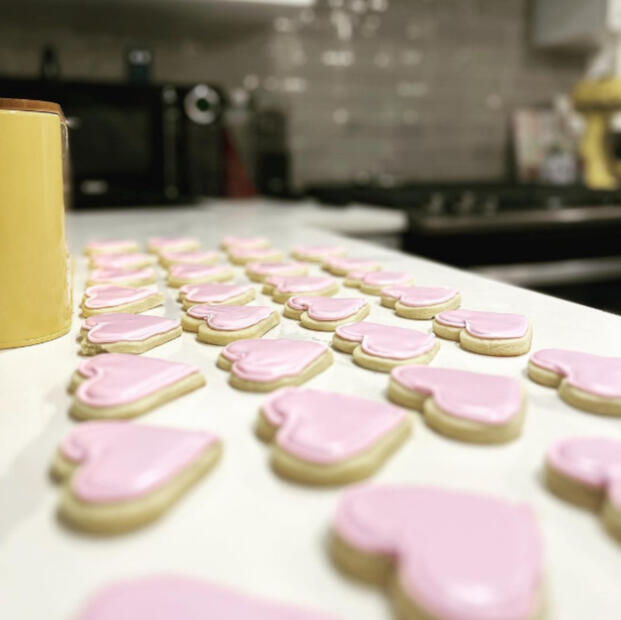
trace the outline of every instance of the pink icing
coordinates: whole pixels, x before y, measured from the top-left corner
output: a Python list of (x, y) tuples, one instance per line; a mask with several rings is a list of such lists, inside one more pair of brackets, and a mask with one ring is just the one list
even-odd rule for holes
[[(249, 285), (243, 285), (216, 283), (208, 283), (204, 284), (189, 284), (183, 286), (178, 290), (185, 295), (185, 299), (190, 302), (205, 303), (219, 303), (243, 294), (254, 288)], [(196, 311), (196, 309), (190, 309)]]
[(320, 321), (331, 321), (344, 319), (356, 313), (368, 303), (362, 298), (332, 298), (317, 296), (296, 296), (289, 299), (287, 303), (290, 307), (296, 310), (306, 310), (310, 318)]
[(222, 241), (222, 245), (227, 248), (235, 247), (235, 248), (258, 249), (267, 247), (270, 245), (270, 241), (264, 237), (249, 237), (225, 236)]
[(542, 541), (533, 515), (528, 506), (512, 504), (492, 497), (418, 486), (367, 486), (356, 487), (342, 494), (335, 520), (335, 530), (341, 538), (362, 551), (390, 556), (398, 563), (398, 580), (405, 593), (420, 606), (425, 614), (439, 620), (529, 620), (534, 617), (542, 575)]
[(136, 253), (118, 254), (107, 254), (97, 255), (92, 258), (93, 265), (98, 268), (125, 269), (134, 269), (146, 264), (152, 264), (154, 261), (154, 257), (148, 254), (134, 252)]
[(604, 357), (575, 351), (556, 349), (544, 349), (532, 354), (530, 361), (538, 366), (564, 376), (566, 381), (573, 386), (596, 395), (608, 398), (621, 398), (621, 357)]
[(203, 305), (191, 307), (188, 313), (195, 318), (202, 318), (206, 321), (207, 325), (213, 329), (226, 331), (241, 330), (252, 326), (269, 317), (274, 311), (272, 308), (264, 306), (222, 305), (215, 306), (211, 305)]
[(169, 274), (175, 278), (182, 279), (196, 279), (205, 277), (216, 276), (221, 274), (230, 272), (230, 267), (226, 265), (218, 265), (212, 266), (197, 264), (172, 264), (169, 269)]
[(222, 352), (223, 357), (232, 362), (231, 372), (240, 378), (246, 380), (260, 382), (269, 382), (301, 373), (307, 366), (327, 351), (327, 346), (319, 343), (305, 340), (275, 339), (249, 339), (234, 342), (226, 346)]
[(361, 279), (361, 283), (373, 286), (404, 285), (409, 283), (414, 279), (410, 274), (402, 272), (377, 271), (364, 274)]
[(278, 250), (273, 248), (259, 248), (236, 246), (232, 246), (228, 248), (231, 255), (240, 258), (250, 258), (259, 261), (262, 259), (270, 259), (282, 253)]
[(93, 270), (90, 274), (89, 280), (95, 282), (106, 282), (110, 283), (117, 282), (124, 282), (136, 280), (141, 280), (153, 278), (155, 274), (154, 270), (150, 267), (144, 267), (146, 268), (130, 270), (118, 268), (101, 268)]
[(405, 387), (433, 397), (438, 406), (446, 412), (454, 416), (486, 424), (505, 424), (519, 413), (522, 403), (522, 393), (519, 382), (513, 378), (451, 369), (416, 366), (401, 366), (392, 370), (391, 377)]
[(336, 620), (334, 616), (302, 609), (293, 606), (271, 602), (263, 599), (252, 597), (193, 578), (174, 576), (154, 576), (113, 584), (100, 591), (87, 605), (77, 620)]
[(189, 247), (193, 246), (196, 247), (200, 244), (196, 238), (186, 237), (151, 237), (148, 241), (149, 248), (160, 250), (184, 247)]
[(293, 252), (306, 257), (320, 259), (344, 254), (345, 250), (342, 246), (321, 246), (300, 245), (293, 247)]
[(326, 259), (325, 264), (328, 266), (335, 269), (350, 272), (354, 270), (359, 271), (364, 271), (364, 272), (377, 270), (379, 266), (375, 261), (362, 259), (339, 257), (334, 257)]
[(247, 270), (258, 274), (267, 276), (276, 275), (286, 275), (293, 271), (298, 271), (302, 269), (306, 269), (306, 266), (300, 262), (291, 261), (287, 262), (252, 262), (247, 265)]
[(213, 434), (203, 431), (192, 431), (112, 421), (83, 422), (73, 429), (61, 446), (61, 452), (65, 458), (80, 465), (70, 482), (72, 490), (81, 499), (90, 503), (105, 503), (135, 499), (160, 487), (199, 457), (206, 449), (219, 440)]
[(156, 286), (134, 287), (127, 287), (110, 284), (102, 284), (89, 287), (85, 290), (86, 299), (84, 305), (89, 308), (96, 309), (101, 308), (112, 307), (135, 302), (145, 299), (157, 293), (158, 291)]
[(418, 307), (431, 306), (447, 302), (459, 294), (456, 289), (445, 287), (430, 287), (408, 286), (389, 286), (381, 290), (382, 295), (396, 299), (404, 305), (412, 307)]
[(171, 263), (180, 263), (191, 264), (214, 261), (219, 257), (218, 253), (214, 251), (166, 251), (161, 254), (163, 259)]
[(82, 328), (88, 330), (87, 340), (94, 343), (107, 343), (121, 341), (140, 341), (155, 335), (164, 333), (174, 329), (180, 325), (179, 320), (168, 319), (155, 316), (127, 313), (106, 313), (87, 318), (82, 324)]
[(197, 367), (178, 362), (173, 362), (163, 359), (116, 353), (107, 353), (97, 355), (81, 363), (78, 369), (79, 374), (86, 378), (76, 389), (76, 399), (92, 407), (108, 407), (131, 403), (179, 381), (194, 373), (200, 372)]
[(461, 310), (453, 310), (440, 313), (435, 317), (438, 322), (449, 326), (465, 328), (467, 332), (476, 337), (490, 339), (513, 338), (519, 338), (525, 335), (529, 326), (528, 320), (525, 316), (517, 314)]
[(261, 408), (270, 424), (279, 428), (276, 437), (276, 443), (287, 452), (307, 461), (321, 463), (335, 463), (352, 457), (370, 448), (385, 435), (407, 419), (407, 412), (392, 405), (337, 393), (298, 388), (285, 388), (276, 392)]
[(362, 348), (366, 353), (380, 357), (395, 359), (406, 359), (422, 355), (433, 348), (436, 341), (433, 334), (426, 334), (407, 328), (389, 326), (371, 322), (364, 321), (340, 326), (336, 329), (336, 333), (340, 338), (361, 343)]
[(330, 287), (337, 283), (336, 278), (321, 276), (271, 276), (266, 279), (266, 284), (273, 286), (280, 292), (287, 293), (297, 293), (310, 292)]
[(96, 240), (90, 241), (87, 245), (87, 250), (94, 250), (104, 252), (116, 253), (117, 252), (125, 252), (139, 247), (136, 241), (128, 239), (124, 239), (122, 240)]

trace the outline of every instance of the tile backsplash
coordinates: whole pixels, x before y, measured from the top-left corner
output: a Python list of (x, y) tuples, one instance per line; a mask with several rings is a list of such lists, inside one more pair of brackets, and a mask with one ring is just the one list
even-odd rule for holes
[(555, 94), (567, 92), (582, 74), (586, 60), (579, 55), (535, 51), (530, 41), (530, 0), (318, 0), (316, 8), (273, 18), (264, 23), (212, 22), (180, 7), (156, 13), (128, 0), (117, 19), (109, 19), (113, 8), (99, 15), (96, 10), (80, 8), (68, 14), (14, 9), (0, 21), (0, 74), (36, 76), (41, 48), (48, 43), (57, 48), (64, 77), (113, 80), (124, 77), (124, 50), (133, 43), (148, 46), (154, 51), (154, 79), (158, 81), (209, 81), (222, 84), (241, 100), (248, 90), (261, 104), (279, 106), (288, 113), (294, 184), (297, 188), (309, 183), (377, 179), (386, 183), (404, 180), (430, 180), (497, 179), (505, 176), (510, 113), (518, 106), (548, 103)]

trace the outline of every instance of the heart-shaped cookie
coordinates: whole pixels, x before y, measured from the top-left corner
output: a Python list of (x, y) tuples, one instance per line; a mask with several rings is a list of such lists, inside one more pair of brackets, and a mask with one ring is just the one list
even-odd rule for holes
[(82, 314), (86, 317), (96, 314), (111, 312), (142, 312), (163, 304), (164, 298), (158, 291), (157, 286), (133, 287), (126, 287), (110, 284), (103, 284), (86, 288), (82, 304)]
[(278, 391), (262, 405), (259, 418), (258, 435), (266, 441), (274, 441), (272, 460), (275, 470), (283, 475), (306, 483), (323, 484), (338, 484), (360, 479), (371, 475), (407, 437), (410, 431), (410, 422), (404, 410), (382, 402), (371, 401), (354, 396), (301, 388), (285, 388)]
[(442, 312), (436, 315), (433, 325), (434, 333), (443, 338), (459, 341), (462, 348), (477, 353), (496, 356), (512, 356), (525, 354), (530, 349), (532, 338), (532, 329), (527, 318), (519, 314), (476, 311), (459, 309)]
[(317, 296), (330, 296), (338, 292), (339, 285), (337, 279), (327, 276), (269, 276), (265, 281), (263, 289), (263, 293), (271, 295), (276, 302), (283, 303), (290, 297), (296, 295), (305, 294)]
[(88, 281), (88, 286), (92, 286), (100, 284), (113, 284), (121, 286), (141, 286), (154, 283), (156, 279), (154, 269), (149, 267), (138, 269), (102, 268), (95, 269), (89, 274)]
[(73, 524), (91, 531), (119, 531), (134, 528), (158, 517), (180, 495), (215, 463), (220, 453), (220, 443), (217, 437), (205, 431), (192, 431), (119, 422), (87, 422), (75, 428), (64, 441), (52, 466), (52, 472), (56, 477), (67, 481), (66, 491), (61, 501), (60, 514)]
[(308, 267), (302, 262), (290, 261), (284, 262), (256, 262), (248, 263), (246, 267), (246, 275), (252, 280), (258, 282), (264, 282), (267, 277), (274, 276), (287, 276), (306, 275), (308, 271)]
[(400, 366), (391, 371), (388, 395), (390, 399), (399, 404), (422, 412), (428, 425), (443, 434), (461, 440), (486, 443), (507, 441), (519, 437), (523, 424), (525, 409), (525, 396), (518, 380), (508, 377), (484, 374), (452, 369), (415, 366)]
[(227, 250), (232, 247), (237, 247), (241, 248), (254, 249), (268, 248), (271, 244), (269, 240), (266, 237), (256, 236), (245, 237), (230, 235), (224, 237), (220, 245), (222, 249)]
[(301, 384), (327, 368), (332, 363), (332, 355), (327, 346), (319, 343), (305, 340), (275, 339), (252, 339), (235, 341), (224, 348), (218, 359), (218, 367), (231, 371), (230, 384), (240, 389), (252, 391), (271, 391), (280, 387)]
[(204, 377), (198, 368), (183, 363), (154, 358), (117, 353), (104, 353), (91, 358), (81, 363), (73, 377), (70, 389), (76, 393), (71, 410), (72, 415), (80, 419), (95, 418), (126, 418), (138, 415), (205, 384)]
[(221, 255), (215, 251), (202, 251), (197, 250), (193, 251), (164, 251), (160, 253), (159, 262), (165, 267), (175, 264), (206, 265), (211, 265), (220, 261)]
[(95, 240), (88, 243), (85, 249), (85, 253), (91, 256), (101, 254), (109, 254), (130, 253), (139, 251), (139, 245), (135, 240), (127, 239), (121, 239), (119, 240)]
[(90, 355), (103, 351), (134, 353), (140, 353), (179, 336), (181, 332), (180, 321), (161, 317), (126, 313), (106, 313), (90, 317), (83, 322), (81, 332), (83, 337), (81, 344), (83, 353)]
[(365, 321), (347, 324), (338, 327), (332, 341), (332, 345), (337, 349), (352, 354), (355, 362), (360, 365), (374, 370), (387, 371), (398, 365), (405, 364), (425, 364), (432, 360), (437, 352), (439, 344), (433, 334), (425, 334), (412, 329), (386, 325)]
[(271, 307), (263, 306), (253, 306), (217, 305), (213, 306), (203, 305), (194, 308), (198, 308), (203, 317), (203, 321), (198, 327), (198, 340), (210, 344), (225, 345), (237, 340), (248, 338), (258, 338), (277, 325), (280, 321), (280, 314)]
[(229, 260), (234, 264), (243, 265), (252, 262), (260, 261), (271, 262), (283, 261), (285, 257), (283, 252), (275, 248), (267, 247), (257, 248), (234, 245), (227, 248)]
[(332, 549), (335, 560), (346, 571), (364, 579), (387, 583), (394, 572), (396, 606), (404, 618), (432, 618), (436, 620), (536, 620), (542, 609), (542, 542), (532, 511), (525, 505), (517, 505), (487, 496), (416, 486), (368, 486), (353, 488), (341, 496), (335, 519)]
[(452, 309), (458, 308), (461, 302), (460, 295), (456, 289), (447, 287), (390, 286), (382, 289), (380, 293), (382, 305), (395, 309), (396, 314), (405, 318), (420, 319), (432, 319), (436, 314)]
[(318, 296), (293, 296), (288, 299), (285, 305), (283, 313), (285, 317), (299, 319), (302, 325), (308, 328), (323, 331), (334, 331), (338, 326), (351, 321), (358, 321), (366, 317), (369, 313), (370, 308), (368, 302), (361, 297), (349, 298), (334, 298)]
[(197, 283), (220, 282), (233, 279), (234, 273), (230, 266), (226, 265), (179, 264), (172, 264), (169, 269), (168, 273), (167, 282), (168, 286), (177, 288), (187, 284)]
[(76, 620), (278, 620), (337, 620), (334, 616), (249, 596), (193, 578), (176, 576), (153, 576), (113, 584), (100, 591), (89, 602)]
[(156, 258), (152, 255), (135, 252), (130, 253), (116, 254), (106, 254), (96, 255), (91, 257), (91, 267), (98, 268), (123, 269), (137, 269), (151, 265), (156, 262)]
[(413, 283), (413, 277), (410, 273), (391, 271), (372, 271), (370, 272), (356, 272), (355, 276), (351, 272), (346, 278), (345, 283), (347, 286), (359, 288), (364, 294), (380, 295), (383, 288), (387, 286), (404, 286)]
[(189, 237), (163, 237), (152, 237), (148, 239), (148, 251), (154, 253), (160, 253), (164, 251), (192, 251), (198, 249), (199, 245), (199, 241), (195, 238)]
[(549, 488), (561, 497), (579, 505), (600, 511), (605, 524), (610, 532), (621, 539), (621, 441), (609, 438), (597, 437), (574, 437), (555, 442), (548, 451), (546, 461), (546, 481)]
[(341, 257), (337, 256), (326, 259), (322, 266), (323, 269), (335, 275), (344, 276), (353, 271), (367, 272), (372, 271), (376, 271), (381, 269), (380, 265), (375, 260)]
[(561, 398), (570, 404), (586, 411), (608, 415), (621, 416), (621, 357), (604, 357), (576, 351), (557, 349), (544, 349), (534, 353), (529, 360), (528, 373), (532, 380), (547, 386), (558, 387)]
[(293, 248), (291, 252), (291, 256), (299, 260), (311, 262), (321, 262), (331, 257), (342, 256), (347, 252), (343, 246), (327, 245), (298, 245)]
[[(200, 304), (226, 304), (237, 305), (244, 304), (254, 299), (256, 292), (252, 285), (242, 284), (205, 283), (207, 284), (192, 284), (182, 286), (179, 290), (179, 299), (182, 303), (183, 307), (187, 309)], [(193, 314), (190, 316), (195, 316), (202, 319), (204, 317)]]

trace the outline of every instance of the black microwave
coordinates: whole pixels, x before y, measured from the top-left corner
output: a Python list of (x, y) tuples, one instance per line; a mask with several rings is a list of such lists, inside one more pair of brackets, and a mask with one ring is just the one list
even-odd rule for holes
[(223, 93), (215, 86), (204, 84), (186, 86), (166, 85), (99, 83), (0, 79), (0, 96), (56, 101), (63, 107), (69, 129), (72, 199), (73, 207), (186, 203), (205, 196), (218, 196), (223, 194), (225, 173), (223, 141)]

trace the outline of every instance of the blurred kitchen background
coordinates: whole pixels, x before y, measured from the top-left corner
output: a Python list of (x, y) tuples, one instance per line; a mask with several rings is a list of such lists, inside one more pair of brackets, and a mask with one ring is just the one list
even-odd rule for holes
[(289, 210), (313, 200), (328, 209), (359, 205), (400, 212), (399, 223), (385, 241), (408, 251), (610, 311), (621, 312), (621, 106), (621, 0), (47, 0), (2, 3), (0, 26), (0, 96), (46, 99), (60, 102), (68, 119), (72, 186), (71, 207), (75, 210), (161, 204), (169, 207), (218, 200), (269, 197)]

